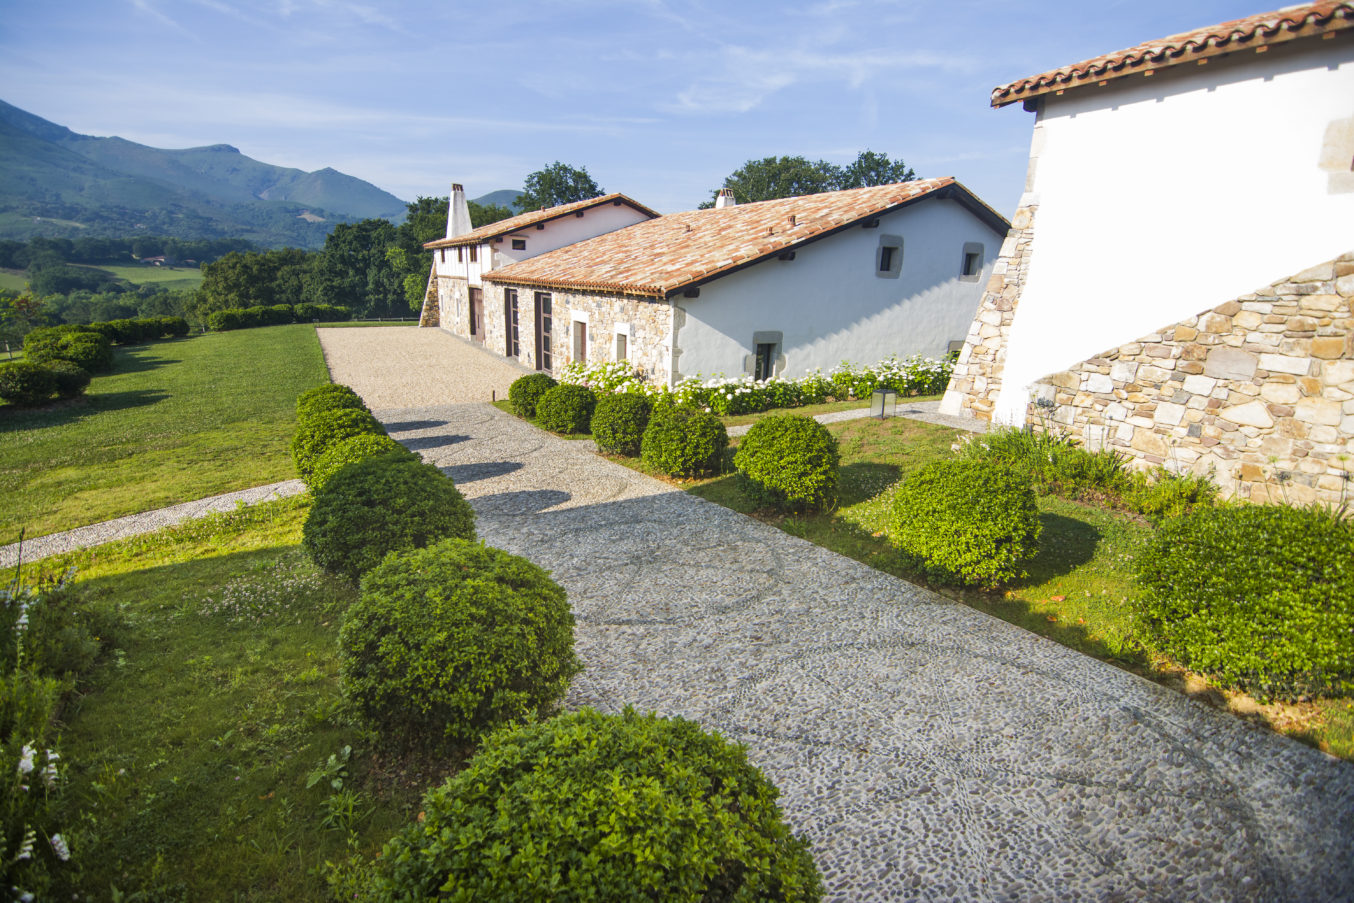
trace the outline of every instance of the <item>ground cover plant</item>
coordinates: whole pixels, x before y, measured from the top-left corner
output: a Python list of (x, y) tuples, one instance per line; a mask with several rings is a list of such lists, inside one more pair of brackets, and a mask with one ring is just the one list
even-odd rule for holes
[(367, 886), (375, 900), (419, 900), (436, 898), (447, 887), (453, 900), (519, 900), (812, 901), (821, 898), (822, 884), (806, 843), (790, 833), (777, 806), (777, 789), (748, 761), (742, 748), (688, 721), (636, 714), (632, 709), (611, 717), (587, 709), (542, 722), (493, 734), (465, 770), (428, 794), (421, 818), (396, 836), (385, 849)]
[(312, 326), (289, 326), (240, 333), (202, 336), (116, 349), (117, 370), (93, 379), (81, 401), (31, 412), (0, 408), (0, 491), (7, 503), (0, 507), (0, 539), (13, 542), (22, 527), (35, 536), (229, 491), (295, 478), (288, 445), (294, 426), (293, 406), (298, 393), (328, 380), (323, 360)]
[(392, 553), (363, 577), (359, 599), (346, 612), (340, 637), (341, 683), (346, 698), (386, 744), (402, 748), (426, 747), (438, 750), (472, 744), (494, 728), (516, 720), (547, 715), (558, 704), (581, 665), (574, 653), (574, 620), (563, 589), (527, 559), (455, 537), (424, 548)]

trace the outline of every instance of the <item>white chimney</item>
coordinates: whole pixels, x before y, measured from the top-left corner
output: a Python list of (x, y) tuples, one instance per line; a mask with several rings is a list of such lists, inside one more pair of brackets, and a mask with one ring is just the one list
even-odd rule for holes
[(728, 187), (724, 187), (719, 190), (715, 202), (715, 209), (721, 209), (727, 207), (735, 206), (736, 204), (732, 189)]
[(471, 220), (462, 184), (457, 183), (452, 185), (449, 205), (446, 235), (448, 239), (460, 236), (472, 231)]

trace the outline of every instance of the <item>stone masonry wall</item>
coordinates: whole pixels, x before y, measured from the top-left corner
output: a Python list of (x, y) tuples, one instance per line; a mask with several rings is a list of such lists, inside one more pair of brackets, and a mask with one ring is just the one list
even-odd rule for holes
[[(630, 296), (551, 291), (552, 327), (552, 369), (556, 374), (573, 359), (573, 313), (579, 312), (587, 317), (587, 356), (589, 362), (606, 362), (616, 359), (615, 332), (617, 325), (628, 325), (627, 358), (651, 381), (667, 384), (670, 375), (672, 356), (672, 308), (669, 302)], [(515, 287), (487, 281), (484, 285), (485, 348), (507, 357), (507, 326), (504, 308), (504, 290)], [(535, 288), (516, 286), (518, 293), (519, 362), (530, 369), (535, 367)]]
[(1037, 427), (1058, 426), (1080, 437), (1089, 449), (1110, 448), (1126, 453), (1140, 468), (1161, 465), (1180, 472), (1210, 473), (1226, 492), (1256, 501), (1285, 499), (1292, 502), (1337, 504), (1354, 496), (1354, 315), (1354, 252), (1350, 253), (1083, 362), (1035, 384), (1026, 422)]
[(1027, 277), (1034, 236), (1034, 221), (1038, 204), (1027, 204), (1019, 208), (1012, 219), (1012, 228), (1005, 239), (957, 362), (941, 408), (944, 412), (990, 420), (1002, 383), (1007, 341), (1021, 292)]
[(438, 279), (436, 275), (435, 266), (430, 271), (426, 287), (423, 305), (420, 314), (419, 327), (436, 327), (440, 325), (440, 310), (438, 286)]

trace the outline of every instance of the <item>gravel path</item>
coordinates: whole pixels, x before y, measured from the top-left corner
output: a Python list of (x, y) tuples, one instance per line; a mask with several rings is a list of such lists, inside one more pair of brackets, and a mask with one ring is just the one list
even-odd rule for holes
[(443, 468), (473, 503), (482, 540), (540, 563), (566, 588), (577, 618), (577, 649), (587, 668), (572, 685), (567, 704), (615, 712), (627, 705), (690, 718), (748, 746), (750, 757), (778, 784), (790, 823), (811, 840), (832, 900), (1211, 900), (1348, 900), (1354, 881), (1354, 767), (1074, 651), (600, 458), (578, 442), (559, 440), (484, 404), (377, 410), (394, 436)]
[[(191, 519), (212, 513), (234, 510), (239, 504), (252, 505), (305, 492), (303, 481), (296, 479), (222, 494), (147, 512), (127, 516), (25, 541), (22, 547), (23, 560), (28, 562), (80, 548), (97, 545), (132, 536), (148, 533)], [(20, 549), (18, 542), (0, 547), (0, 569), (12, 568), (17, 563)]]
[(375, 328), (324, 328), (316, 329), (333, 382), (351, 386), (373, 410), (411, 405), (490, 401), (494, 395), (505, 399), (511, 382), (529, 371), (442, 330), (412, 326)]
[[(354, 373), (347, 378), (360, 391), (395, 403), (376, 411), (395, 437), (445, 469), (475, 506), (481, 538), (549, 568), (570, 595), (585, 672), (574, 681), (567, 702), (615, 712), (628, 705), (691, 718), (740, 742), (780, 788), (787, 817), (811, 841), (832, 900), (1090, 900), (1347, 901), (1354, 886), (1354, 767), (1186, 697), (598, 457), (584, 443), (559, 440), (484, 404), (428, 405), (417, 382), (403, 398), (379, 384), (379, 375)], [(441, 344), (423, 368), (446, 368)], [(455, 366), (478, 366), (472, 356), (459, 355)]]

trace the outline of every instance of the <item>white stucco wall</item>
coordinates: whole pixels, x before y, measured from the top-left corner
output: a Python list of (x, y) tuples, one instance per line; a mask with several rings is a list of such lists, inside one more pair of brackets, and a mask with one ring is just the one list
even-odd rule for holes
[[(479, 245), (476, 262), (469, 262), (469, 248), (462, 249), (462, 260), (458, 262), (455, 248), (433, 250), (437, 275), (466, 279), (471, 286), (480, 286), (485, 272), (634, 224), (651, 218), (624, 203), (618, 206), (609, 203), (583, 211), (583, 216), (570, 215), (544, 223), (541, 230), (534, 225), (504, 236), (502, 242), (487, 242)], [(512, 250), (513, 238), (525, 240), (526, 250)]]
[(1045, 98), (1034, 129), (1031, 178), (1022, 205), (1038, 204), (1028, 275), (1011, 328), (996, 419), (1021, 423), (1031, 382), (1106, 350), (1354, 249), (1354, 147), (1331, 147), (1331, 135), (1354, 134), (1354, 35), (1344, 33), (1331, 40), (1300, 41), (1259, 54), (1247, 50), (1202, 66), (1184, 64), (1150, 78), (1134, 76)]
[[(954, 201), (931, 199), (885, 216), (875, 228), (854, 227), (799, 249), (793, 261), (770, 259), (704, 285), (698, 298), (672, 297), (673, 303), (686, 312), (677, 334), (677, 369), (682, 376), (743, 374), (746, 357), (753, 353), (754, 332), (783, 332), (784, 367), (776, 375), (799, 376), (816, 367), (828, 368), (844, 360), (866, 365), (896, 354), (900, 359), (915, 353), (941, 358), (950, 342), (964, 340), (1003, 238)], [(877, 254), (882, 234), (903, 238), (903, 262), (897, 279), (877, 277)], [(965, 243), (983, 244), (983, 266), (976, 278), (960, 279)]]

